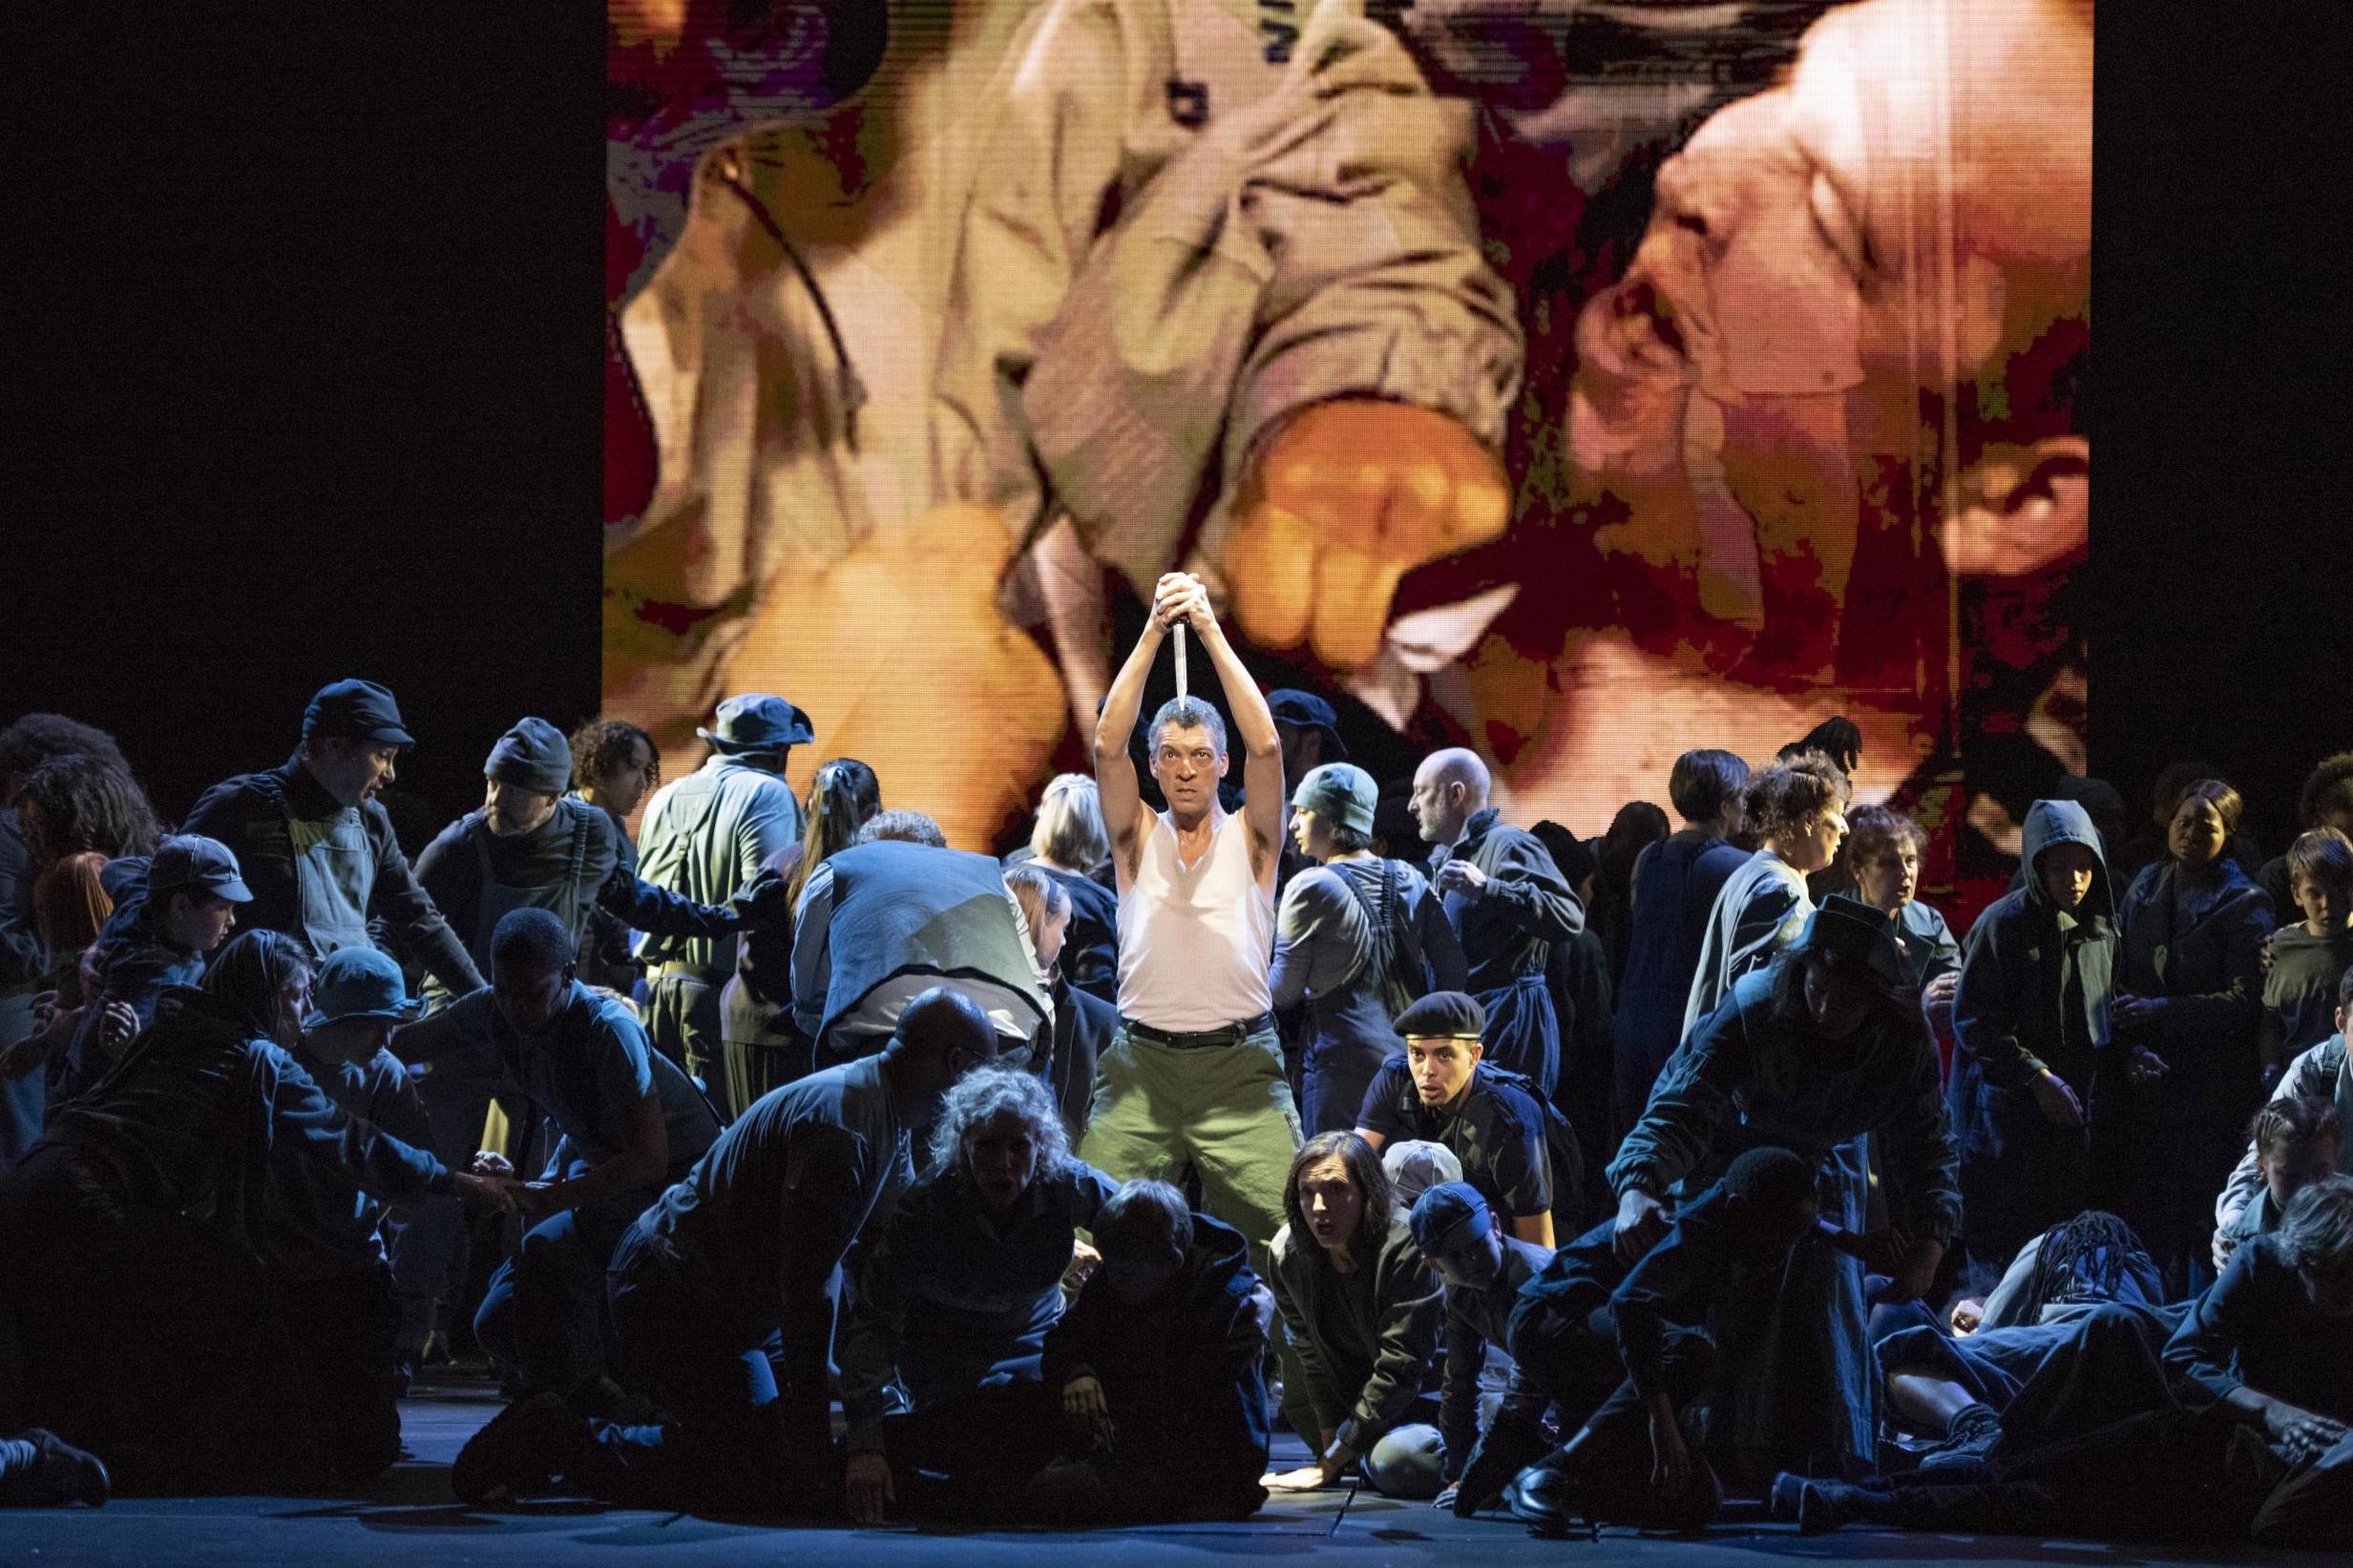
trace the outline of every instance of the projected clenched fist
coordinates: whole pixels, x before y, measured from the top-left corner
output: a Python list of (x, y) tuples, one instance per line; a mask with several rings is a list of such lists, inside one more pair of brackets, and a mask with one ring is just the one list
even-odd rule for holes
[(796, 556), (764, 585), (756, 618), (729, 661), (730, 689), (788, 690), (816, 724), (812, 757), (854, 756), (875, 769), (888, 802), (928, 811), (957, 848), (985, 849), (1005, 821), (1024, 807), (1066, 721), (1062, 684), (1045, 655), (999, 613), (995, 594), (1010, 549), (1005, 528), (994, 512), (972, 505), (937, 508), (912, 530), (872, 536), (830, 564)]
[(1509, 491), (1499, 459), (1457, 420), (1430, 410), (1386, 401), (1345, 399), (1316, 405), (1296, 415), (1271, 439), (1243, 481), (1223, 564), (1236, 621), (1249, 642), (1275, 650), (1307, 643), (1321, 662), (1336, 670), (1357, 669), (1376, 654), (1397, 589), (1406, 572), (1499, 537), (1507, 522)]

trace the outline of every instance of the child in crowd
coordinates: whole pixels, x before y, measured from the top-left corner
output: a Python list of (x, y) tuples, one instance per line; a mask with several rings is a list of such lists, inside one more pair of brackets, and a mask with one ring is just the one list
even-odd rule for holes
[(2301, 834), (2290, 847), (2285, 861), (2291, 895), (2302, 920), (2281, 928), (2271, 936), (2269, 968), (2264, 980), (2258, 1047), (2266, 1083), (2277, 1081), (2290, 1057), (2325, 1038), (2335, 1030), (2339, 985), (2353, 964), (2353, 842), (2333, 827), (2322, 827)]

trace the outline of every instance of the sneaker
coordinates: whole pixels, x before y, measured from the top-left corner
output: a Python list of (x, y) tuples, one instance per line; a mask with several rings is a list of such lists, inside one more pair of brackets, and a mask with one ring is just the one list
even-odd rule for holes
[(451, 1488), (460, 1502), (471, 1506), (543, 1491), (567, 1470), (587, 1439), (586, 1424), (558, 1393), (541, 1392), (510, 1406), (474, 1434), (460, 1451), (450, 1471)]
[(51, 1501), (61, 1503), (80, 1502), (95, 1507), (103, 1505), (111, 1495), (111, 1477), (105, 1465), (98, 1457), (68, 1443), (47, 1429), (32, 1428), (20, 1435), (34, 1445), (38, 1454), (33, 1478), (34, 1487)]

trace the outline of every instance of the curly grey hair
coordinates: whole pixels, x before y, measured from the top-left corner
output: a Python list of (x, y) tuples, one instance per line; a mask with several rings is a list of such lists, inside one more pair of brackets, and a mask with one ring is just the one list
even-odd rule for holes
[(966, 1139), (991, 1121), (1010, 1117), (1027, 1124), (1038, 1147), (1038, 1179), (1060, 1173), (1070, 1161), (1069, 1139), (1054, 1098), (1042, 1080), (1023, 1067), (988, 1065), (972, 1071), (947, 1093), (931, 1139), (931, 1166), (935, 1172), (960, 1167)]

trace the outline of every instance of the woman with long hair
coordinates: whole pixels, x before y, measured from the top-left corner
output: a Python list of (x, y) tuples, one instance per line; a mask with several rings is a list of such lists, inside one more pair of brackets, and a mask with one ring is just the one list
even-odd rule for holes
[(741, 933), (736, 972), (724, 988), (721, 1000), (723, 1055), (728, 1080), (727, 1103), (742, 1111), (767, 1093), (807, 1075), (814, 1067), (813, 1046), (792, 1022), (790, 960), (795, 915), (809, 877), (820, 864), (856, 842), (859, 830), (881, 811), (879, 782), (872, 768), (853, 758), (834, 758), (819, 765), (804, 803), (805, 836), (772, 856), (748, 892), (768, 920)]
[(1352, 1465), (1360, 1464), (1365, 1483), (1387, 1496), (1427, 1500), (1442, 1489), (1443, 1453), (1435, 1426), (1406, 1423), (1439, 1340), (1443, 1315), (1443, 1291), (1398, 1211), (1379, 1157), (1364, 1139), (1343, 1131), (1312, 1137), (1297, 1152), (1286, 1181), (1284, 1202), (1288, 1221), (1270, 1244), (1270, 1279), (1316, 1420), (1315, 1463), (1265, 1478), (1270, 1491), (1299, 1491), (1333, 1485)]

